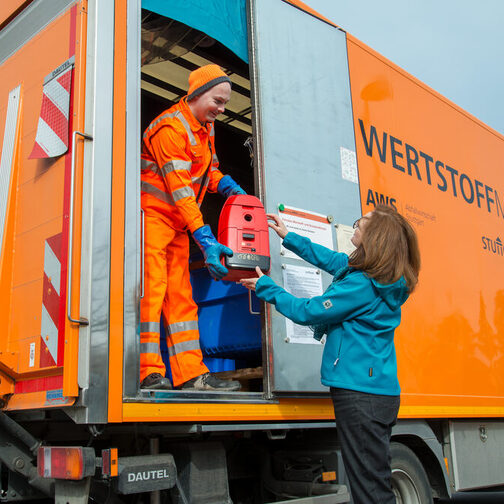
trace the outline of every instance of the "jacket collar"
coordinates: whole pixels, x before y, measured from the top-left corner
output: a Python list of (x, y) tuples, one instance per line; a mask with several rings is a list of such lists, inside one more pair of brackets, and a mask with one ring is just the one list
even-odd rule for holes
[(197, 132), (201, 128), (207, 131), (209, 131), (211, 127), (211, 123), (201, 124), (196, 118), (193, 114), (187, 102), (187, 95), (180, 99), (179, 104), (178, 102), (179, 109), (183, 114), (186, 118), (189, 124), (192, 131)]

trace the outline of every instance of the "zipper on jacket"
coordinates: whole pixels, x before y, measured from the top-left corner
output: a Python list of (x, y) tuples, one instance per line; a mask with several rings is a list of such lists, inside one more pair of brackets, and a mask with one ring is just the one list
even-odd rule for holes
[(340, 359), (341, 350), (343, 339), (343, 335), (340, 340), (340, 342), (339, 346), (336, 360), (334, 362), (333, 366), (336, 366), (338, 363)]
[(208, 173), (212, 165), (213, 161), (213, 153), (211, 143), (209, 139), (208, 141), (208, 145), (210, 152), (210, 161), (205, 171), (203, 179), (200, 186), (200, 189), (196, 198), (196, 202), (198, 205), (198, 202), (199, 198), (202, 193), (205, 184), (208, 176)]

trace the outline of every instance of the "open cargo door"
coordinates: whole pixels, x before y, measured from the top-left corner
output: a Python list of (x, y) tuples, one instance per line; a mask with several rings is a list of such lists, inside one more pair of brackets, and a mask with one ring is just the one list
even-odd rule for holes
[[(267, 212), (279, 212), (290, 228), (334, 249), (346, 251), (341, 235), (348, 237), (351, 224), (360, 214), (360, 204), (345, 33), (336, 27), (284, 1), (251, 0), (249, 6), (251, 33), (251, 77), (253, 86), (256, 117), (255, 132), (255, 153), (260, 190)], [(320, 365), (323, 346), (312, 338), (311, 329), (295, 326), (269, 306), (266, 316), (266, 357), (269, 393), (321, 392), (325, 390), (320, 383)], [(332, 278), (282, 249), (278, 237), (271, 235), (272, 279), (300, 297), (310, 297), (325, 290)]]
[(78, 301), (72, 298), (72, 311), (67, 307), (68, 289), (67, 279), (72, 259), (74, 263), (74, 290), (78, 290), (78, 261), (68, 253), (75, 238), (74, 250), (80, 251), (80, 229), (78, 225), (71, 231), (71, 213), (75, 213), (75, 222), (79, 222), (81, 202), (72, 198), (72, 186), (81, 195), (82, 155), (72, 156), (72, 131), (80, 128), (83, 94), (82, 86), (83, 42), (85, 13), (80, 3), (72, 1), (40, 1), (31, 4), (17, 15), (0, 33), (0, 85), (1, 229), (0, 333), (0, 396), (8, 409), (38, 408), (72, 404), (78, 394), (77, 377), (77, 353), (79, 325), (68, 321), (68, 312), (78, 319)]

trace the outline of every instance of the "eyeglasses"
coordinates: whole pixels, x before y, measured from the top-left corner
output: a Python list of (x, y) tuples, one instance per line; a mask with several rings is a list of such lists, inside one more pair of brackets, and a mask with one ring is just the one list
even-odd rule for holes
[(353, 229), (355, 229), (359, 228), (359, 223), (361, 219), (357, 219), (353, 224)]

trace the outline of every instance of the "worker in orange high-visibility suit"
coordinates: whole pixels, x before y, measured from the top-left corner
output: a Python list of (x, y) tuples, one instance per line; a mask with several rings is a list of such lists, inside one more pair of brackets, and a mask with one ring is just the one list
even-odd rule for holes
[(207, 190), (227, 196), (246, 193), (231, 177), (220, 173), (214, 143), (214, 120), (223, 111), (231, 96), (231, 81), (218, 65), (206, 65), (190, 73), (188, 95), (153, 120), (143, 135), (141, 167), (141, 203), (144, 214), (144, 226), (145, 287), (141, 307), (140, 342), (140, 380), (142, 388), (167, 389), (172, 388), (160, 353), (160, 318), (162, 312), (166, 331), (168, 351), (173, 384), (177, 388), (203, 390), (234, 391), (240, 388), (239, 382), (219, 379), (211, 374), (203, 361), (199, 341), (197, 306), (193, 299), (189, 273), (189, 231), (201, 249), (211, 275), (216, 279), (222, 279), (228, 271), (220, 262), (221, 254), (232, 255), (232, 251), (217, 242), (209, 226), (205, 225), (199, 208)]

